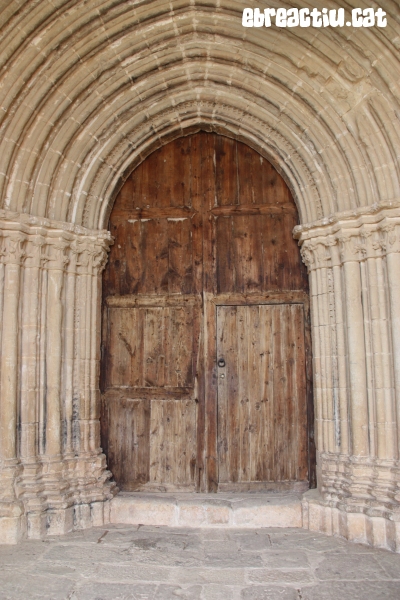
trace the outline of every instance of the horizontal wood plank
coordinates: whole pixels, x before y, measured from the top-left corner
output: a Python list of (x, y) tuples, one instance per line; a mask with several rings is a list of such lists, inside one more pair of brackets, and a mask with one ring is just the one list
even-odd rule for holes
[(127, 402), (134, 402), (139, 399), (154, 398), (162, 399), (164, 398), (169, 400), (174, 399), (180, 400), (183, 399), (193, 399), (193, 387), (170, 387), (166, 386), (162, 388), (137, 387), (121, 386), (113, 386), (104, 392), (103, 396), (108, 399), (122, 399)]
[(243, 204), (231, 206), (221, 206), (215, 207), (210, 210), (210, 213), (217, 217), (256, 215), (268, 215), (287, 214), (296, 215), (297, 213), (296, 206), (292, 203), (287, 203), (283, 204), (278, 204), (274, 205), (264, 204)]
[(134, 222), (135, 220), (152, 219), (190, 219), (198, 213), (190, 207), (170, 207), (148, 208), (137, 208), (135, 209), (126, 209), (115, 214), (113, 221), (114, 223), (125, 222), (123, 221)]
[(208, 295), (208, 301), (218, 306), (228, 305), (275, 304), (290, 304), (297, 303), (309, 305), (309, 298), (308, 294), (302, 291), (283, 290), (281, 291), (262, 293), (223, 293), (212, 296)]
[(202, 302), (202, 295), (184, 295), (176, 293), (176, 294), (140, 295), (123, 295), (107, 296), (104, 301), (108, 307), (119, 308), (124, 308), (169, 307), (196, 306), (201, 308)]

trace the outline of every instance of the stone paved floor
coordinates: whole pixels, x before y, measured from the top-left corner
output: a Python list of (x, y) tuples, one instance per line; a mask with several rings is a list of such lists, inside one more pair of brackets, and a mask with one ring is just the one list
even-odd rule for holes
[(400, 556), (381, 550), (376, 550), (300, 529), (227, 530), (174, 529), (163, 527), (112, 525), (40, 541), (27, 541), (18, 546), (0, 546), (0, 599), (133, 600), (364, 600), (400, 599)]

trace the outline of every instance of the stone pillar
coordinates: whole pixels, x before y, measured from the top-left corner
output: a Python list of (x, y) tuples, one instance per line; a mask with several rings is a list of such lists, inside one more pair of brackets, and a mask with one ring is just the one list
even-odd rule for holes
[(347, 359), (349, 382), (349, 398), (351, 429), (351, 455), (356, 456), (369, 456), (368, 433), (368, 407), (365, 336), (365, 308), (362, 297), (361, 269), (359, 260), (360, 254), (356, 237), (342, 235), (338, 240), (342, 247), (341, 258), (342, 262), (344, 298), (346, 319)]
[(25, 241), (23, 236), (17, 231), (2, 232), (0, 256), (2, 260), (2, 299), (1, 330), (0, 417), (0, 461), (1, 466), (0, 479), (0, 538), (6, 542), (13, 543), (19, 540), (23, 532), (24, 525), (22, 516), (23, 512), (21, 504), (18, 500), (15, 490), (15, 483), (20, 472), (18, 456), (17, 424), (18, 414), (19, 352), (19, 307), (21, 272), (21, 267), (25, 253), (24, 249)]
[(42, 254), (45, 243), (45, 237), (40, 235), (32, 236), (24, 263), (24, 278), (22, 284), (25, 291), (21, 298), (21, 351), (20, 355), (21, 367), (21, 402), (20, 411), (21, 433), (20, 458), (22, 470), (24, 474), (23, 481), (18, 482), (20, 495), (24, 497), (25, 512), (32, 517), (26, 522), (29, 528), (28, 535), (34, 536), (34, 532), (42, 529), (41, 523), (43, 519), (39, 518), (38, 522), (34, 522), (33, 515), (41, 515), (44, 505), (44, 499), (38, 492), (38, 480), (41, 475), (41, 465), (38, 455), (39, 433), (39, 366), (40, 311), (42, 276)]
[(1, 347), (0, 380), (0, 542), (16, 543), (25, 533), (30, 537), (36, 538), (102, 523), (104, 518), (104, 506), (112, 496), (113, 488), (100, 447), (98, 377), (101, 276), (111, 239), (108, 232), (99, 232), (25, 215), (0, 211), (0, 341)]
[(311, 492), (304, 498), (310, 528), (376, 546), (400, 551), (400, 467), (399, 463), (400, 387), (400, 303), (399, 299), (400, 261), (400, 208), (374, 206), (370, 211), (363, 209), (356, 213), (338, 215), (330, 220), (296, 228), (295, 236), (300, 240), (302, 254), (310, 274), (313, 329), (313, 343), (317, 430), (318, 492)]

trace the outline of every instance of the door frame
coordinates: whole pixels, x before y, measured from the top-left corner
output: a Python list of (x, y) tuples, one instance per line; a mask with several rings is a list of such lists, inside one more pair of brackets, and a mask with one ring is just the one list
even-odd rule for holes
[[(205, 448), (199, 443), (198, 450), (199, 480), (199, 491), (212, 492), (217, 492), (219, 480), (218, 465), (218, 433), (217, 350), (217, 306), (229, 306), (285, 304), (302, 304), (304, 312), (304, 325), (306, 384), (307, 427), (309, 484), (311, 488), (316, 487), (316, 480), (314, 424), (313, 385), (311, 333), (310, 306), (310, 299), (308, 293), (301, 291), (281, 291), (262, 293), (222, 293), (217, 295), (204, 292), (204, 338), (202, 346), (204, 377), (199, 379), (204, 380), (204, 393), (203, 398), (199, 398), (199, 424), (206, 422)], [(204, 472), (201, 471), (204, 462)]]

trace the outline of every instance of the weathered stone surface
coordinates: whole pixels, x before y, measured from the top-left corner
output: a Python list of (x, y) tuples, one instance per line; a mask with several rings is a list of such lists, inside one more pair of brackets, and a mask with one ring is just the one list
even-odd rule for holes
[(297, 590), (289, 588), (284, 588), (280, 586), (266, 586), (266, 585), (243, 589), (241, 593), (241, 600), (298, 600), (299, 596)]
[[(191, 529), (183, 532), (165, 527), (126, 527), (110, 525), (82, 532), (78, 531), (64, 536), (47, 538), (45, 542), (33, 540), (23, 541), (18, 548), (0, 545), (0, 595), (2, 599), (40, 598), (61, 600), (166, 600), (180, 598), (188, 600), (320, 600), (331, 600), (338, 598), (396, 600), (400, 586), (400, 556), (383, 550), (369, 548), (300, 529), (262, 529), (258, 531), (241, 529)], [(260, 546), (259, 539), (270, 540), (271, 544)], [(286, 545), (278, 546), (283, 539)]]
[(374, 582), (339, 582), (334, 585), (331, 583), (325, 583), (315, 588), (309, 588), (305, 590), (302, 598), (305, 600), (337, 600), (337, 598), (350, 598), (353, 600), (365, 600), (365, 598), (372, 598), (375, 600), (394, 600), (398, 598), (399, 586), (399, 582), (389, 582), (384, 585)]
[[(400, 37), (396, 1), (382, 0), (379, 4), (387, 12), (388, 28), (324, 28), (320, 30), (297, 28), (243, 29), (240, 20), (245, 0), (211, 0), (205, 4), (189, 1), (139, 3), (114, 0), (66, 3), (43, 0), (9, 0), (0, 6), (0, 352), (0, 542), (14, 544), (26, 537), (34, 539), (108, 523), (113, 489), (100, 447), (99, 423), (100, 275), (110, 237), (104, 231), (117, 187), (134, 167), (158, 145), (200, 127), (245, 141), (276, 165), (288, 181), (298, 205), (301, 224), (296, 232), (310, 276), (318, 479), (319, 495), (306, 495), (302, 509), (286, 505), (272, 521), (264, 510), (254, 517), (254, 507), (211, 505), (204, 509), (188, 503), (155, 512), (145, 503), (133, 513), (114, 502), (111, 512), (112, 521), (169, 525), (218, 527), (222, 525), (246, 527), (296, 525), (400, 553), (400, 300), (400, 237), (399, 110), (400, 85), (398, 53)], [(324, 7), (323, 0), (314, 0), (314, 7)], [(360, 0), (359, 7), (369, 7), (368, 0)], [(316, 542), (321, 553), (326, 542)]]
[(234, 494), (222, 493), (216, 495), (179, 493), (175, 494), (144, 494), (121, 493), (111, 501), (110, 523), (139, 524), (162, 526), (195, 527), (237, 527), (254, 528), (277, 527), (301, 527), (303, 522), (302, 511), (301, 494), (293, 493)]

